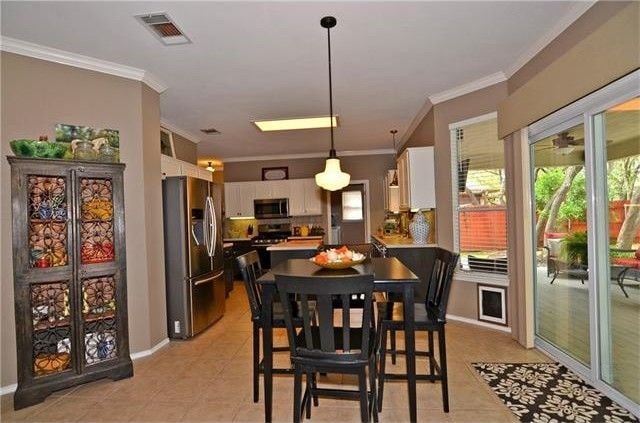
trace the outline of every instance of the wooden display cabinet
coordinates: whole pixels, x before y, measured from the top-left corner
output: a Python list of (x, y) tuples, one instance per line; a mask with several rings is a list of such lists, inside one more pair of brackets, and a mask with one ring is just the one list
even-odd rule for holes
[(7, 157), (11, 167), (14, 285), (18, 372), (18, 386), (14, 396), (14, 408), (19, 409), (42, 401), (54, 391), (101, 378), (119, 379), (132, 376), (133, 368), (129, 354), (126, 287), (126, 262), (123, 187), (124, 164)]

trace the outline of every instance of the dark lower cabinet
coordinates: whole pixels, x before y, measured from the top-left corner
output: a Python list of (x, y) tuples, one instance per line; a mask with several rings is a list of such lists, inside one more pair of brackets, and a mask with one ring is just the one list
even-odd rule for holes
[(295, 250), (276, 250), (270, 252), (271, 262), (272, 267), (288, 259), (301, 258), (310, 258), (317, 254), (317, 249), (313, 249)]
[(234, 278), (239, 279), (243, 279), (239, 267), (234, 258), (253, 250), (252, 241), (246, 240), (248, 241), (233, 241), (233, 252), (234, 256), (233, 271)]
[(426, 283), (429, 278), (435, 262), (435, 249), (430, 247), (416, 247), (414, 248), (387, 248), (386, 253), (387, 257), (396, 257), (401, 261), (415, 274), (419, 277), (420, 281), (415, 287), (414, 298), (418, 301), (423, 301), (426, 297)]
[(41, 402), (54, 391), (101, 378), (120, 379), (134, 375), (129, 353), (126, 284), (126, 264), (123, 183), (124, 164), (117, 164), (8, 157), (11, 169), (12, 217), (15, 319), (17, 340), (18, 384), (14, 397), (14, 408), (19, 409)]
[(225, 284), (225, 296), (228, 297), (230, 292), (233, 290), (233, 285), (235, 277), (234, 273), (235, 263), (235, 255), (234, 251), (233, 246), (224, 248), (224, 262)]

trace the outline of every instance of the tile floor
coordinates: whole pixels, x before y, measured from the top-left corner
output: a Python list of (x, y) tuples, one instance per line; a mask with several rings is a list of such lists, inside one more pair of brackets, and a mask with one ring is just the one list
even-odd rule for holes
[[(109, 380), (99, 381), (55, 393), (42, 403), (19, 411), (13, 411), (11, 394), (1, 397), (1, 421), (56, 422), (256, 422), (264, 421), (264, 404), (252, 402), (251, 369), (251, 328), (246, 297), (240, 284), (236, 284), (227, 303), (227, 310), (224, 318), (202, 334), (189, 341), (174, 341), (151, 356), (134, 361), (134, 377), (115, 382)], [(447, 346), (449, 362), (451, 412), (445, 415), (442, 410), (440, 384), (418, 383), (418, 420), (422, 422), (515, 422), (515, 418), (479, 378), (468, 363), (477, 361), (516, 362), (535, 362), (547, 360), (546, 356), (534, 350), (525, 350), (505, 333), (453, 322), (447, 325)], [(386, 383), (383, 411), (380, 415), (380, 422), (408, 422), (406, 383), (397, 381)], [(320, 406), (312, 409), (312, 421), (359, 422), (358, 402), (321, 399)], [(274, 421), (292, 421), (292, 377), (279, 375), (274, 381)], [(418, 334), (418, 346), (426, 344), (426, 336)], [(275, 342), (285, 341), (285, 333), (278, 333)], [(285, 354), (279, 354), (280, 364), (288, 362)], [(418, 368), (425, 368), (422, 361), (418, 360)]]

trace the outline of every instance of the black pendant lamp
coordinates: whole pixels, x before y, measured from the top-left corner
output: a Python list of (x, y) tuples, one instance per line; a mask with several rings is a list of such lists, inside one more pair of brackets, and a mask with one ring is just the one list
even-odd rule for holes
[[(390, 182), (389, 186), (393, 187), (397, 187), (398, 185), (397, 170), (394, 170), (393, 177), (392, 181)], [(392, 140), (393, 150), (396, 151), (396, 143), (395, 136), (398, 131), (396, 130), (398, 129), (393, 129), (389, 131), (392, 135)]]
[(329, 156), (326, 161), (324, 171), (315, 175), (315, 180), (317, 185), (327, 190), (332, 191), (339, 190), (348, 185), (350, 181), (350, 174), (341, 171), (340, 162), (337, 156), (334, 146), (332, 94), (331, 54), (330, 29), (336, 25), (337, 21), (335, 17), (329, 16), (324, 16), (320, 22), (322, 27), (327, 29), (328, 43), (328, 57), (329, 79), (329, 98), (330, 118), (331, 122), (330, 126), (331, 146)]

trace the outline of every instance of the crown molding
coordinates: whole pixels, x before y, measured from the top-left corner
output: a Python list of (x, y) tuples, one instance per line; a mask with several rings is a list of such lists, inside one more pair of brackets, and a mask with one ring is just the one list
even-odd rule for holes
[(434, 105), (487, 87), (507, 80), (506, 75), (500, 71), (473, 81), (430, 96), (428, 98), (430, 102)]
[(0, 36), (0, 50), (21, 55), (75, 67), (139, 81), (144, 83), (160, 94), (168, 88), (166, 84), (149, 72), (141, 69), (74, 53), (25, 41), (5, 36)]
[(160, 123), (163, 128), (168, 130), (181, 136), (197, 144), (203, 140), (197, 135), (181, 128), (161, 117)]
[(548, 31), (532, 45), (511, 65), (504, 72), (508, 79), (512, 76), (531, 60), (581, 16), (598, 1), (596, 0), (576, 1), (566, 14)]
[(427, 99), (421, 108), (412, 120), (407, 130), (403, 133), (399, 140), (398, 151), (401, 149), (432, 108), (433, 108), (433, 104)]
[[(223, 163), (259, 161), (282, 160), (312, 158), (326, 158), (328, 153), (324, 152), (322, 153), (307, 153), (283, 155), (248, 156), (244, 157), (231, 157), (222, 159)], [(397, 153), (394, 149), (373, 149), (369, 150), (343, 151), (338, 151), (337, 153), (339, 157), (376, 155), (395, 154)]]

